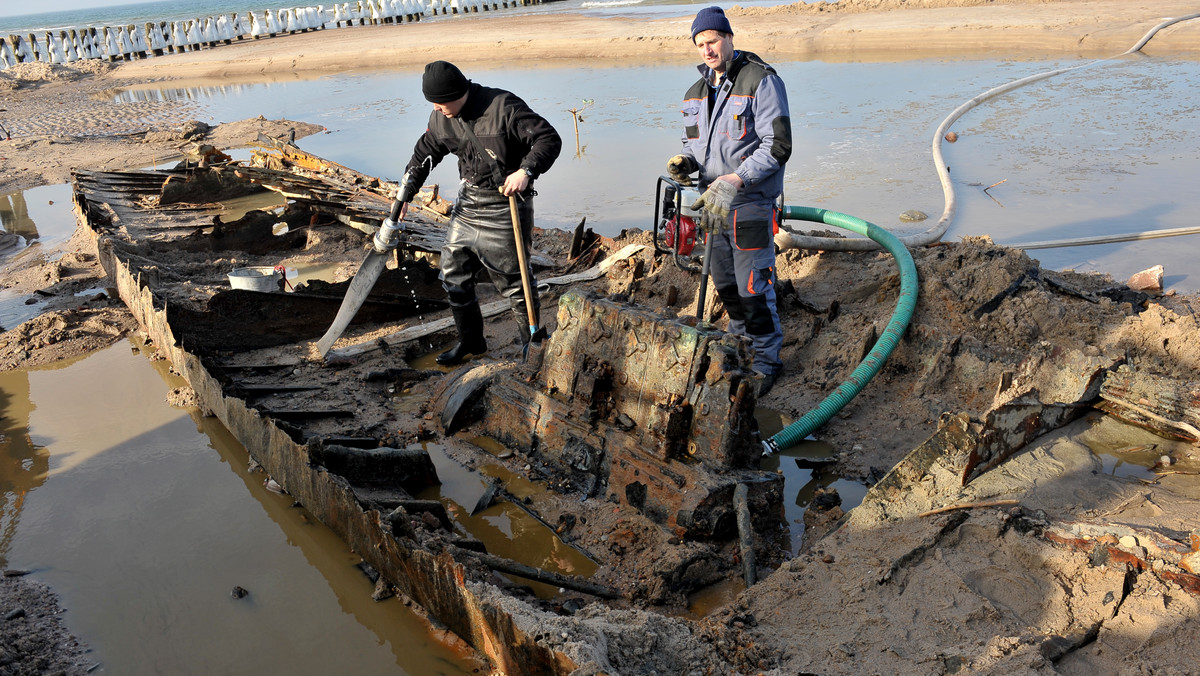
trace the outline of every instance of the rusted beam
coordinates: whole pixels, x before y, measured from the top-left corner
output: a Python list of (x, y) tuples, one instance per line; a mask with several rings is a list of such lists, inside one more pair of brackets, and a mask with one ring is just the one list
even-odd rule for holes
[(1161, 579), (1175, 583), (1192, 596), (1200, 596), (1200, 551), (1200, 535), (1191, 534), (1189, 543), (1181, 543), (1156, 532), (1117, 525), (1111, 526), (1072, 522), (1055, 523), (1043, 531), (1043, 537), (1048, 541), (1096, 556), (1099, 551), (1104, 561), (1127, 565), (1138, 571), (1150, 571)]
[(539, 582), (608, 599), (622, 598), (620, 594), (614, 589), (585, 580), (533, 567), (505, 558), (475, 551), (453, 548), (456, 558), (473, 558), (495, 571), (515, 575)]
[(756, 582), (757, 575), (755, 554), (753, 544), (754, 533), (752, 527), (748, 499), (748, 486), (741, 482), (736, 488), (734, 494), (734, 504), (737, 515), (740, 553), (742, 561), (744, 581), (747, 587), (753, 586)]
[(1097, 406), (1103, 410), (1130, 423), (1150, 430), (1161, 436), (1193, 442), (1200, 442), (1200, 383), (1164, 377), (1137, 370), (1126, 364), (1107, 374), (1100, 392), (1101, 401)]

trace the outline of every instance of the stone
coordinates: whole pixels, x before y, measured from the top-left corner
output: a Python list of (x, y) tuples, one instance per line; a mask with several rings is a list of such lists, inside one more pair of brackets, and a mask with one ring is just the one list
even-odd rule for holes
[(1163, 281), (1164, 269), (1162, 265), (1158, 265), (1139, 272), (1130, 277), (1126, 284), (1132, 290), (1155, 294), (1161, 294), (1163, 290)]

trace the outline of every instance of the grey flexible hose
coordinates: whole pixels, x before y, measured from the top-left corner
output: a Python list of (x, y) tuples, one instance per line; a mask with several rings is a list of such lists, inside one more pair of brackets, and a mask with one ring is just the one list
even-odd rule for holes
[[(911, 248), (930, 245), (940, 240), (948, 229), (956, 210), (956, 196), (942, 152), (941, 145), (945, 135), (953, 123), (971, 109), (994, 97), (1025, 85), (1071, 71), (1086, 68), (1117, 57), (1108, 57), (1072, 67), (1057, 69), (1025, 77), (987, 91), (967, 101), (954, 110), (939, 126), (933, 137), (932, 148), (934, 163), (945, 197), (945, 206), (942, 216), (935, 225), (926, 231), (898, 238), (906, 247)], [(803, 235), (780, 229), (775, 238), (776, 246), (781, 250), (794, 249), (811, 249), (831, 251), (868, 251), (882, 248), (874, 240), (863, 238), (834, 238)], [(1140, 51), (1157, 32), (1175, 23), (1200, 18), (1200, 12), (1179, 17), (1167, 19), (1154, 27), (1131, 48), (1119, 56), (1124, 56)]]

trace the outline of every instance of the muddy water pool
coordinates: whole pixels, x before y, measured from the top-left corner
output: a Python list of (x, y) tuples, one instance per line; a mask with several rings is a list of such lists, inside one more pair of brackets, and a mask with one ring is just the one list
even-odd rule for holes
[[(0, 568), (26, 570), (60, 594), (66, 625), (92, 647), (99, 674), (164, 674), (466, 674), (472, 666), (439, 644), (399, 599), (371, 600), (374, 585), (358, 566), (360, 559), (288, 497), (267, 490), (262, 471), (250, 471), (248, 453), (217, 421), (165, 403), (168, 389), (183, 384), (130, 340), (80, 360), (41, 370), (0, 372)], [(249, 592), (242, 599), (232, 596), (236, 586)]]

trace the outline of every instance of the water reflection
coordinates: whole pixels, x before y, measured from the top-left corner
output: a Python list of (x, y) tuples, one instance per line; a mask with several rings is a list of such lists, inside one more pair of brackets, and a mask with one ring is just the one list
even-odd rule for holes
[(261, 86), (261, 82), (251, 84), (233, 84), (187, 87), (165, 88), (128, 88), (109, 90), (96, 94), (95, 98), (116, 103), (129, 103), (193, 101), (207, 102), (217, 98), (234, 96), (244, 94), (252, 88)]
[[(58, 184), (21, 191), (0, 194), (0, 256), (12, 253), (36, 241), (48, 247), (67, 241), (75, 229), (75, 220), (72, 210), (71, 190), (69, 184)], [(14, 249), (14, 243), (19, 236), (22, 241)]]
[[(25, 260), (25, 256), (42, 256), (54, 261), (63, 253), (55, 248), (69, 239), (75, 227), (70, 188), (67, 184), (58, 184), (4, 194), (0, 194), (0, 261), (8, 265)], [(0, 329), (10, 329), (36, 316), (45, 304), (44, 299), (2, 289), (0, 293)]]
[(1191, 447), (1184, 442), (1172, 441), (1155, 435), (1144, 429), (1125, 424), (1109, 416), (1094, 416), (1091, 425), (1078, 435), (1075, 441), (1088, 447), (1101, 464), (1101, 472), (1106, 475), (1153, 483), (1161, 478), (1157, 472), (1163, 470), (1162, 462), (1165, 455), (1168, 459), (1166, 465), (1178, 461), (1180, 452), (1190, 453)]
[(0, 254), (15, 245), (17, 236), (23, 237), (27, 241), (37, 239), (38, 235), (36, 224), (30, 216), (23, 191), (0, 196), (0, 227), (8, 237), (0, 238)]
[(28, 375), (23, 371), (0, 372), (0, 567), (8, 568), (8, 552), (19, 525), (23, 508), (29, 494), (44, 483), (49, 467), (50, 454), (45, 448), (34, 443), (29, 434), (29, 415), (33, 406), (29, 396)]

